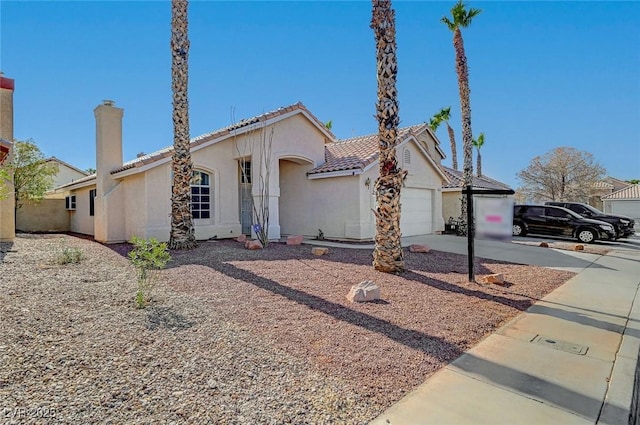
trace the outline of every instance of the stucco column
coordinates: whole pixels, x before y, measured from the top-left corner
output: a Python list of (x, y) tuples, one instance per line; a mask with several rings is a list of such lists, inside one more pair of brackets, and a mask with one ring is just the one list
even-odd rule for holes
[[(2, 151), (0, 155), (6, 155), (5, 161), (10, 160), (11, 151), (13, 139), (13, 104), (14, 80), (0, 75), (0, 148)], [(13, 187), (13, 183), (12, 180), (3, 182), (6, 186), (7, 197), (0, 200), (0, 241), (7, 242), (13, 241), (15, 234), (15, 203)]]
[(125, 222), (123, 198), (119, 182), (112, 177), (111, 171), (117, 167), (122, 166), (123, 161), (122, 146), (122, 125), (123, 109), (114, 107), (114, 101), (106, 100), (94, 109), (94, 113), (96, 120), (96, 193), (94, 223), (95, 240), (102, 242), (113, 242), (125, 240), (124, 232)]

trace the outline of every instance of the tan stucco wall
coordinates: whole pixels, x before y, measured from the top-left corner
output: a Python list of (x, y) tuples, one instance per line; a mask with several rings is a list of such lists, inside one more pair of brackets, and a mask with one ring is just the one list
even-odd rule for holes
[(14, 207), (14, 200), (12, 194), (8, 198), (0, 200), (0, 242), (11, 241), (14, 239), (15, 235)]
[(460, 190), (455, 192), (442, 192), (442, 212), (445, 222), (447, 222), (451, 216), (455, 220), (457, 220), (461, 213), (461, 199), (462, 195)]
[(283, 235), (301, 234), (307, 237), (314, 237), (318, 235), (318, 230), (322, 229), (325, 237), (338, 239), (351, 238), (358, 239), (355, 234), (347, 234), (347, 228), (352, 233), (354, 224), (360, 222), (360, 213), (357, 201), (359, 197), (357, 190), (359, 180), (357, 176), (338, 177), (308, 180), (305, 173), (314, 167), (310, 165), (301, 165), (290, 161), (282, 160), (280, 164), (281, 195), (279, 201), (281, 231)]
[(70, 230), (70, 213), (65, 210), (65, 199), (44, 199), (39, 202), (33, 202), (25, 201), (17, 211), (16, 218), (16, 229), (21, 231), (30, 232), (65, 232)]
[[(94, 235), (94, 216), (90, 216), (90, 205), (89, 194), (91, 189), (95, 189), (95, 186), (91, 186), (77, 190), (72, 193), (76, 196), (76, 210), (68, 213), (70, 217), (70, 231), (90, 235)], [(62, 208), (65, 208), (64, 200), (62, 200)]]
[[(8, 191), (8, 197), (4, 199), (0, 199), (0, 241), (12, 241), (15, 236), (15, 203), (13, 195), (13, 186), (12, 182), (6, 182)], [(13, 90), (8, 88), (0, 88), (0, 138), (13, 143)]]

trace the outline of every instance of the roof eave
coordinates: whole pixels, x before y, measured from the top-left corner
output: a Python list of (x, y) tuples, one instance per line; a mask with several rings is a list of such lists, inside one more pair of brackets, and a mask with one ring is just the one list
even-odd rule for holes
[(359, 175), (363, 173), (363, 169), (351, 169), (347, 170), (340, 170), (336, 171), (320, 172), (306, 175), (308, 179), (311, 180), (336, 177), (349, 177)]

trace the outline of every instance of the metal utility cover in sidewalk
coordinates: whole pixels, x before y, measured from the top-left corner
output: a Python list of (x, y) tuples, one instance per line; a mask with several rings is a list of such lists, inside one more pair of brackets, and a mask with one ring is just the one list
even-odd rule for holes
[(589, 347), (569, 342), (559, 340), (554, 338), (537, 335), (529, 342), (536, 344), (578, 355), (585, 355), (587, 352)]

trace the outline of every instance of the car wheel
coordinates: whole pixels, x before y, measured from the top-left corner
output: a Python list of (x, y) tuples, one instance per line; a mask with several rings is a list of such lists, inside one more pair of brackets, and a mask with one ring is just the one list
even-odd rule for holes
[(586, 229), (582, 229), (578, 231), (577, 239), (582, 242), (584, 243), (588, 243), (593, 242), (596, 238), (595, 233), (591, 230)]
[(512, 235), (515, 236), (524, 236), (525, 232), (521, 224), (517, 223), (514, 223), (512, 227)]

